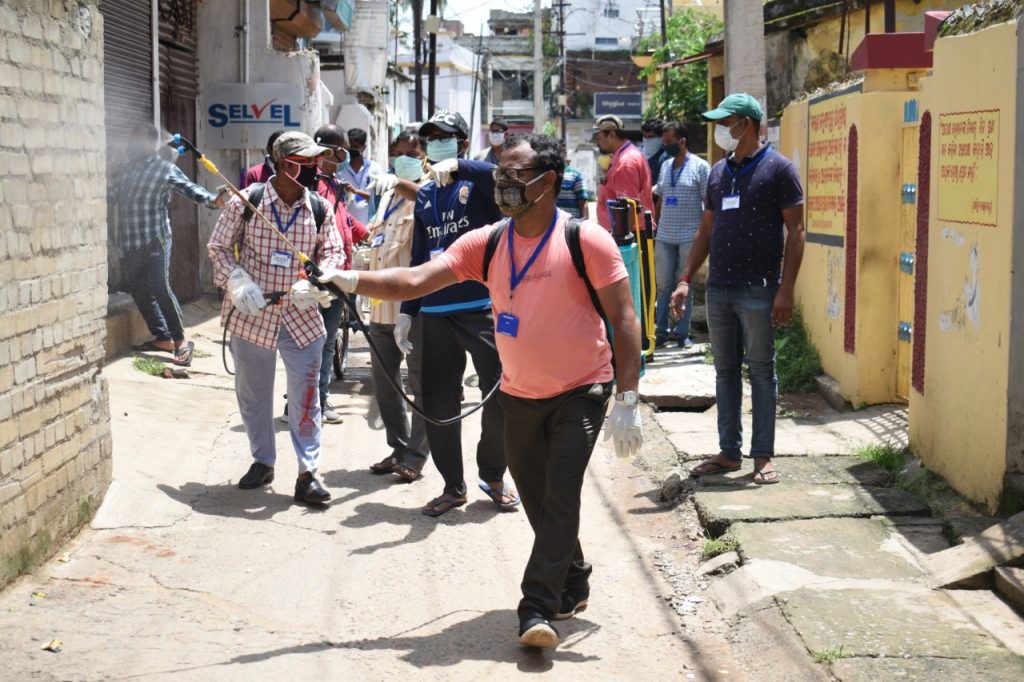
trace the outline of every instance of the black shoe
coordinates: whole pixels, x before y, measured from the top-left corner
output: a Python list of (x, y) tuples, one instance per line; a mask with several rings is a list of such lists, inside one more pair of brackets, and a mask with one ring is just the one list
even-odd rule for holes
[(582, 592), (566, 590), (562, 594), (559, 612), (553, 618), (553, 620), (563, 620), (571, 618), (577, 614), (586, 610), (588, 604), (589, 592)]
[(308, 476), (310, 477), (297, 479), (296, 483), (294, 499), (297, 501), (312, 504), (325, 504), (331, 499), (331, 495), (319, 482), (314, 476)]
[(667, 338), (662, 335), (656, 335), (655, 348), (660, 348), (665, 346), (667, 342)]
[(239, 489), (253, 489), (261, 487), (270, 483), (274, 480), (274, 468), (259, 462), (254, 462), (246, 474), (239, 480), (238, 485)]
[(538, 648), (556, 648), (559, 642), (559, 636), (557, 630), (553, 627), (548, 619), (535, 615), (527, 618), (521, 622), (519, 634), (519, 642), (522, 646)]

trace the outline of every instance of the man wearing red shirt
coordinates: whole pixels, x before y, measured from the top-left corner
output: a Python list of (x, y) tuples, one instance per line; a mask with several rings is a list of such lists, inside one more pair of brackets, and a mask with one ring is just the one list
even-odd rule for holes
[(274, 164), (271, 159), (273, 146), (276, 139), (285, 131), (279, 130), (272, 133), (268, 139), (266, 147), (266, 155), (263, 161), (250, 167), (245, 173), (241, 187), (244, 188), (257, 183), (266, 183), (275, 172)]
[(612, 226), (607, 207), (607, 200), (626, 197), (638, 200), (642, 207), (653, 212), (652, 182), (650, 170), (646, 157), (626, 136), (621, 119), (613, 115), (606, 115), (598, 118), (594, 130), (594, 139), (603, 153), (612, 155), (611, 165), (604, 179), (599, 185), (598, 191), (597, 214), (599, 224), (610, 231)]

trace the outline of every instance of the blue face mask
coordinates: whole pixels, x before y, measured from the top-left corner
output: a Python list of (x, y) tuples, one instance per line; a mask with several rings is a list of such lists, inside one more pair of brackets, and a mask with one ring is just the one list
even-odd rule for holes
[(417, 158), (404, 155), (395, 158), (394, 165), (395, 175), (400, 178), (414, 182), (419, 181), (423, 174), (423, 165), (421, 160)]
[(339, 156), (344, 152), (344, 159), (338, 163), (335, 174), (339, 174), (349, 168), (350, 164), (350, 156), (348, 150), (342, 148), (338, 148), (336, 155)]
[(437, 162), (445, 160), (458, 158), (458, 154), (459, 140), (454, 137), (443, 140), (432, 140), (427, 143), (426, 152), (430, 161)]

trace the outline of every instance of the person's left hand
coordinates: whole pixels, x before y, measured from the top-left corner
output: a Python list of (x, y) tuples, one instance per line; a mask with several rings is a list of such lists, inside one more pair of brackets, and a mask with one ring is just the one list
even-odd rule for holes
[(612, 439), (614, 443), (617, 456), (624, 458), (632, 457), (638, 453), (643, 443), (643, 429), (639, 404), (631, 405), (615, 400), (605, 427), (605, 440)]
[(428, 171), (429, 179), (435, 182), (438, 187), (442, 187), (448, 185), (452, 179), (451, 175), (458, 171), (458, 159), (447, 159), (432, 165)]
[(368, 190), (378, 195), (382, 195), (394, 188), (398, 181), (398, 176), (391, 174), (383, 174), (374, 177), (368, 186)]
[(776, 294), (773, 303), (771, 313), (771, 320), (773, 327), (778, 328), (783, 326), (789, 322), (793, 317), (794, 305), (794, 298), (793, 291), (788, 289), (780, 288)]
[(301, 310), (309, 309), (317, 305), (325, 308), (330, 306), (332, 300), (336, 297), (328, 291), (316, 288), (306, 279), (299, 279), (292, 284), (289, 293), (289, 299), (293, 306)]
[(226, 204), (227, 198), (229, 194), (228, 190), (222, 188), (218, 193), (212, 202), (212, 206), (219, 209), (224, 207)]

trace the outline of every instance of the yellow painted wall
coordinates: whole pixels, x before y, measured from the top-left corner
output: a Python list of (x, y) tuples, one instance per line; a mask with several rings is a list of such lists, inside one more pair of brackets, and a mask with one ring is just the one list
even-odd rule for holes
[[(838, 382), (843, 396), (854, 405), (885, 403), (897, 400), (896, 373), (896, 351), (898, 320), (897, 279), (900, 244), (900, 158), (903, 103), (916, 95), (912, 93), (868, 92), (845, 95), (847, 126), (856, 125), (858, 132), (858, 236), (855, 353), (847, 353), (844, 347), (846, 268), (846, 247), (807, 242), (796, 291), (811, 338), (821, 355), (824, 371)], [(784, 112), (781, 125), (781, 151), (798, 164), (807, 197), (822, 193), (808, 179), (808, 101), (791, 104)]]
[[(919, 32), (924, 30), (924, 14), (929, 11), (952, 10), (971, 3), (946, 0), (897, 0), (896, 28), (898, 32)], [(837, 16), (805, 28), (808, 44), (814, 54), (824, 51), (838, 51), (841, 20)], [(848, 14), (847, 36), (850, 56), (864, 38), (864, 9)], [(874, 2), (871, 8), (871, 33), (880, 33), (884, 31), (884, 7), (882, 2)]]
[[(1013, 216), (1013, 189), (1017, 60), (1016, 25), (1010, 22), (967, 35), (939, 39), (935, 47), (933, 76), (925, 80), (921, 109), (932, 113), (931, 196), (928, 267), (925, 386), (923, 395), (912, 389), (910, 403), (910, 441), (917, 456), (961, 493), (994, 511), (1001, 493), (1006, 465), (1008, 357)], [(990, 164), (998, 179), (975, 190), (983, 193), (995, 187), (997, 209), (994, 227), (949, 222), (939, 215), (944, 190), (951, 197), (956, 193), (940, 184), (940, 114), (999, 109), (996, 160)], [(955, 210), (946, 208), (946, 215), (957, 215)]]

